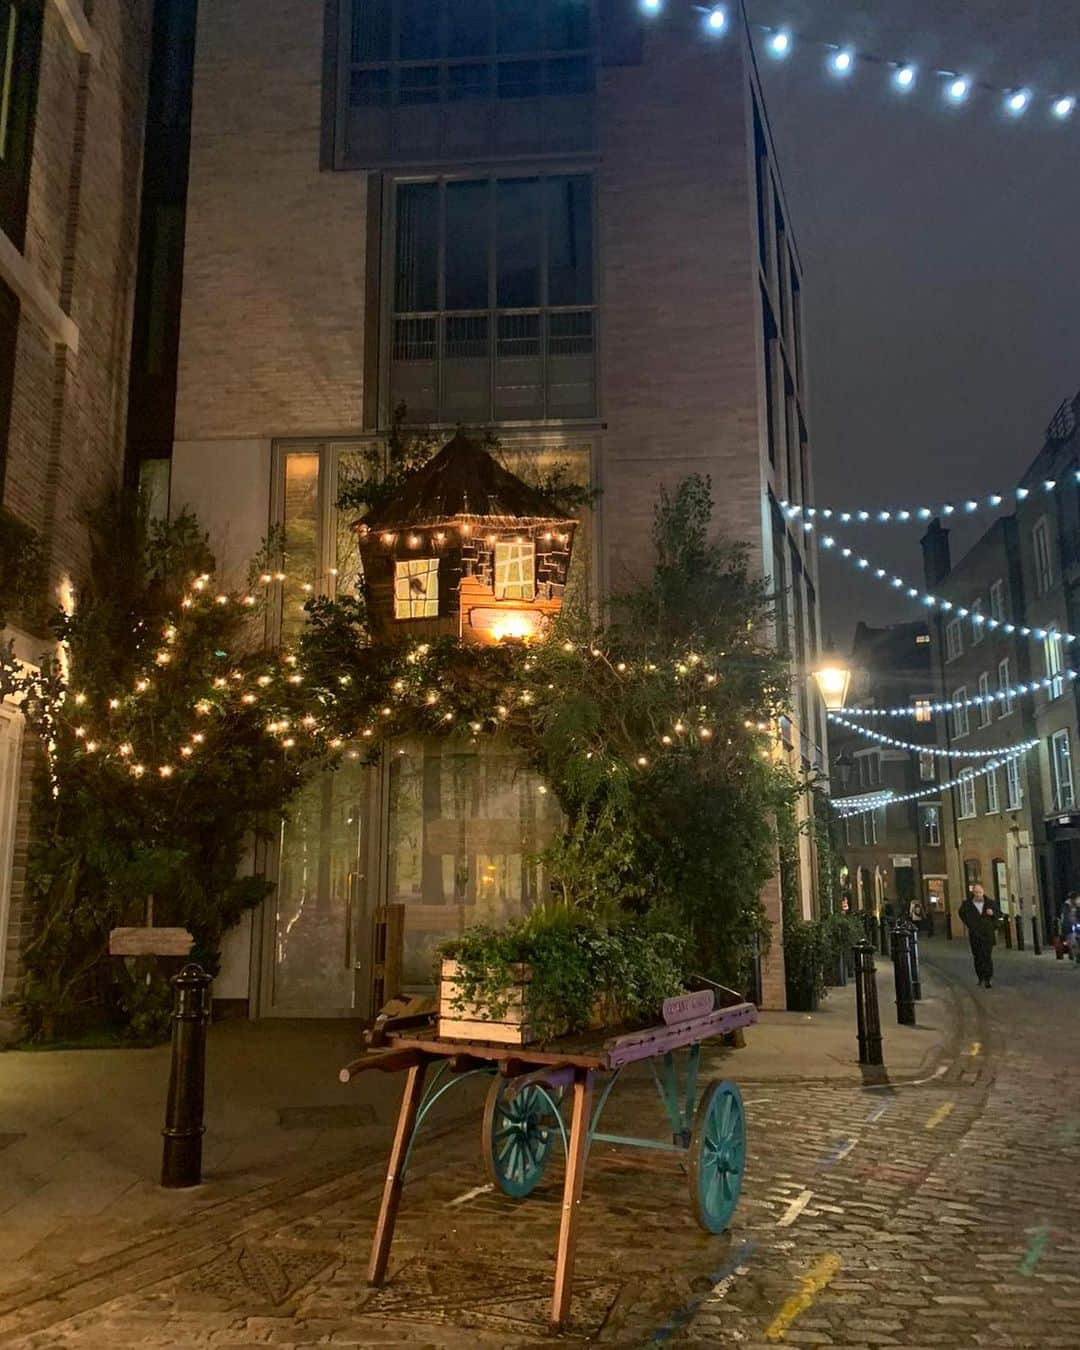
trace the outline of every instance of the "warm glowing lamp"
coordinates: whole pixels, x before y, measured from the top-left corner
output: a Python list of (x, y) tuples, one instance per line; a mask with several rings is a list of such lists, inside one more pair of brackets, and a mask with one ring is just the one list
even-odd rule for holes
[(813, 674), (828, 712), (840, 711), (844, 708), (850, 682), (851, 672), (850, 668), (837, 662), (829, 662), (816, 669)]

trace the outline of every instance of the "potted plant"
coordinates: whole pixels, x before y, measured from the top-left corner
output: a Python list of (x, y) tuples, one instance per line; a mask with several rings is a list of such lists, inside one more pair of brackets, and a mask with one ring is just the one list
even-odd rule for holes
[(823, 917), (820, 922), (822, 931), (825, 961), (824, 977), (827, 986), (844, 987), (847, 983), (851, 949), (863, 935), (860, 926), (854, 916), (838, 912), (834, 912)]
[(820, 922), (796, 919), (785, 926), (784, 940), (787, 1004), (789, 1011), (815, 1012), (826, 991), (824, 976), (826, 953), (825, 935)]
[(673, 933), (652, 931), (644, 922), (604, 917), (559, 902), (535, 908), (525, 919), (501, 929), (477, 926), (440, 946), (440, 1035), (449, 1038), (526, 1045), (601, 1027), (631, 1027), (657, 1020), (664, 999), (684, 991), (685, 939)]

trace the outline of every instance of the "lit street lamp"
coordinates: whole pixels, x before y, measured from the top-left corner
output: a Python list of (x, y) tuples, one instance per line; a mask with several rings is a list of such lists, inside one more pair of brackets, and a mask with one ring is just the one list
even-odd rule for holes
[(827, 659), (825, 663), (813, 672), (827, 710), (833, 712), (842, 710), (845, 704), (851, 677), (851, 669), (838, 660)]

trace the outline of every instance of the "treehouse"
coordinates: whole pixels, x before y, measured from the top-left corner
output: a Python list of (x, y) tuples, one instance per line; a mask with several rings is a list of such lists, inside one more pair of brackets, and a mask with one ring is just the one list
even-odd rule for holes
[(502, 467), (479, 443), (459, 432), (426, 464), (410, 475), (395, 496), (371, 509), (356, 525), (371, 626), (378, 638), (453, 636), (486, 643), (537, 638), (562, 606), (577, 521), (559, 513), (545, 496)]

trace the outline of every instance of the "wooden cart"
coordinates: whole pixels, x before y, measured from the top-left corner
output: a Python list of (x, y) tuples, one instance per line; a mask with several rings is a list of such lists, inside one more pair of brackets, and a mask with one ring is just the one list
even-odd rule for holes
[[(507, 1195), (523, 1200), (540, 1183), (558, 1139), (565, 1150), (566, 1168), (557, 1248), (551, 1322), (563, 1327), (570, 1313), (577, 1221), (589, 1146), (593, 1141), (687, 1154), (691, 1208), (697, 1221), (710, 1233), (726, 1229), (738, 1201), (745, 1160), (745, 1122), (741, 1096), (734, 1082), (714, 1081), (698, 1092), (701, 1043), (711, 1038), (729, 1036), (756, 1021), (757, 1010), (750, 1002), (702, 1012), (698, 996), (667, 1002), (664, 1024), (605, 1040), (578, 1038), (538, 1048), (439, 1039), (432, 1026), (385, 1031), (385, 1048), (369, 1053), (340, 1071), (343, 1083), (368, 1070), (407, 1072), (369, 1263), (368, 1282), (377, 1288), (384, 1282), (409, 1155), (416, 1132), (437, 1101), (457, 1084), (480, 1073), (491, 1077), (483, 1119), (482, 1152), (489, 1179)], [(599, 1130), (600, 1118), (624, 1067), (646, 1061), (671, 1125), (671, 1140), (620, 1136)], [(686, 1063), (680, 1076), (675, 1060), (680, 1051)], [(425, 1091), (425, 1080), (432, 1065), (436, 1070)]]

